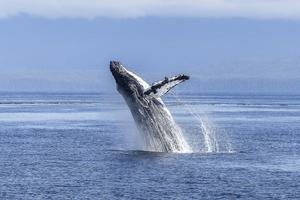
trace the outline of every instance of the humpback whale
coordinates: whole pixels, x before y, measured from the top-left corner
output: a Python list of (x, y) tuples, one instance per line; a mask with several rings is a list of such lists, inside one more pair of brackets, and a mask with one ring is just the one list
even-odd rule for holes
[(178, 84), (190, 78), (186, 75), (180, 75), (168, 78), (166, 76), (163, 81), (156, 82), (150, 85), (140, 77), (134, 73), (128, 70), (118, 61), (110, 61), (110, 69), (116, 82), (118, 92), (123, 96), (130, 110), (138, 129), (142, 134), (145, 144), (146, 150), (162, 152), (190, 152), (191, 150), (182, 133), (181, 129), (175, 122), (171, 114), (165, 105), (161, 98), (165, 94)]

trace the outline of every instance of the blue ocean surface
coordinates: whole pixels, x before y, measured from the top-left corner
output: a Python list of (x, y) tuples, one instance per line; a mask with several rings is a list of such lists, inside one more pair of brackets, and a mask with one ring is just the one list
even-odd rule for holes
[[(193, 149), (193, 153), (164, 153), (144, 151), (142, 142), (128, 108), (120, 95), (101, 93), (82, 94), (68, 93), (0, 93), (0, 199), (168, 199), (295, 199), (300, 199), (300, 95), (250, 95), (204, 94), (189, 93), (185, 94), (169, 94), (163, 99), (184, 133), (185, 138)], [(203, 132), (203, 124), (214, 134), (214, 142), (211, 149), (208, 148)]]

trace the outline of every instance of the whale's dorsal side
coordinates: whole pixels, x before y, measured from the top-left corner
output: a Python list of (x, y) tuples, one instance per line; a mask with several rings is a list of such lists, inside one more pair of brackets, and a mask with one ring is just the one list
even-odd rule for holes
[(179, 75), (169, 78), (165, 77), (165, 79), (161, 81), (153, 83), (152, 86), (145, 90), (144, 94), (147, 95), (149, 95), (153, 97), (158, 98), (162, 96), (172, 89), (174, 87), (180, 83), (184, 81), (189, 79), (189, 76), (182, 74), (183, 75)]

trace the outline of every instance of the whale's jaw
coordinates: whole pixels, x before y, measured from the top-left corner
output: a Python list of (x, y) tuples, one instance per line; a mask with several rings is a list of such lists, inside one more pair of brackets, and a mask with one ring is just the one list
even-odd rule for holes
[(127, 74), (125, 69), (120, 62), (116, 61), (111, 61), (110, 64), (110, 70), (113, 75), (115, 79), (117, 84), (124, 85), (128, 83), (129, 79), (128, 75)]
[(137, 92), (140, 94), (138, 95), (143, 95), (144, 90), (151, 86), (147, 83), (141, 78), (132, 72), (128, 70), (118, 61), (111, 61), (110, 64), (110, 69), (115, 79), (117, 86), (118, 91), (124, 96), (130, 97), (132, 94)]

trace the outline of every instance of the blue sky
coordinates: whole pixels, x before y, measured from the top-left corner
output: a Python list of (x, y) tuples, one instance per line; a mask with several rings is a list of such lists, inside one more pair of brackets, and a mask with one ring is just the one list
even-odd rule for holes
[[(62, 91), (83, 92), (109, 90), (115, 87), (113, 80), (108, 70), (109, 60), (113, 59), (120, 60), (150, 82), (158, 80), (165, 76), (183, 72), (193, 76), (188, 87), (201, 92), (283, 92), (298, 93), (300, 86), (296, 86), (300, 79), (300, 22), (296, 3), (294, 7), (290, 2), (277, 5), (270, 4), (269, 7), (273, 12), (263, 9), (269, 1), (263, 0), (265, 4), (261, 5), (256, 1), (241, 1), (237, 0), (228, 2), (237, 2), (232, 8), (223, 1), (215, 0), (219, 5), (212, 5), (203, 0), (201, 5), (195, 1), (190, 0), (182, 5), (181, 1), (174, 1), (174, 5), (160, 5), (165, 1), (155, 0), (149, 8), (144, 5), (150, 5), (149, 1), (144, 1), (140, 4), (133, 0), (128, 1), (132, 6), (125, 5), (115, 6), (117, 1), (104, 6), (96, 1), (87, 1), (77, 5), (80, 1), (75, 4), (67, 0), (48, 5), (49, 1), (43, 1), (39, 4), (32, 0), (28, 0), (33, 6), (25, 6), (16, 0), (14, 4), (4, 0), (0, 11), (0, 91)], [(81, 10), (75, 6), (84, 5)], [(280, 5), (283, 9), (277, 9)], [(246, 4), (251, 5), (248, 9)]]

